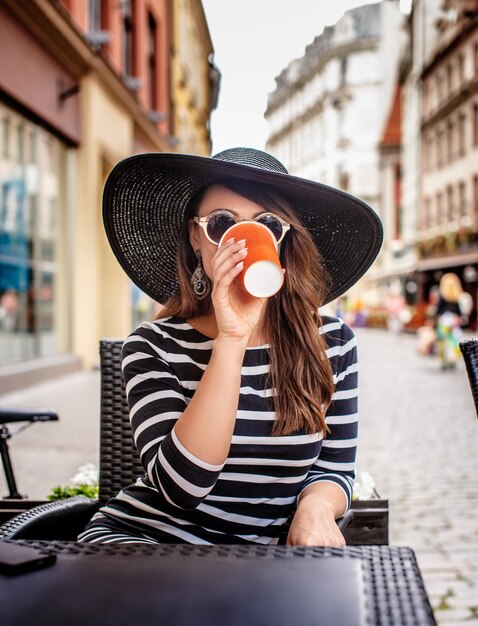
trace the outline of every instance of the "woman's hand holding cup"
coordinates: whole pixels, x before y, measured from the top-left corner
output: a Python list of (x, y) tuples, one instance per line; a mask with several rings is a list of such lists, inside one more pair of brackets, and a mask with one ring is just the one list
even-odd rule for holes
[(213, 265), (215, 272), (213, 298), (219, 332), (223, 329), (228, 336), (241, 337), (244, 331), (249, 337), (259, 319), (267, 297), (274, 295), (283, 285), (283, 274), (278, 255), (278, 247), (272, 234), (267, 227), (254, 221), (245, 221), (232, 226), (223, 236), (219, 244), (219, 249), (213, 260)]
[(236, 241), (233, 237), (220, 246), (212, 261), (214, 277), (212, 296), (218, 332), (218, 336), (240, 341), (249, 339), (259, 319), (266, 300), (262, 298), (253, 297), (242, 290), (236, 280), (239, 275), (243, 270), (248, 251), (245, 240)]

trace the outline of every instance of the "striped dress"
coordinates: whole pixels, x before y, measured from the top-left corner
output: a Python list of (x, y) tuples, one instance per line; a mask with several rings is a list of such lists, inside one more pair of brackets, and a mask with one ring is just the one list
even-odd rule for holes
[(222, 465), (211, 465), (196, 457), (183, 447), (175, 433), (175, 423), (189, 404), (210, 359), (213, 341), (183, 320), (171, 317), (143, 324), (126, 339), (123, 349), (123, 370), (133, 435), (145, 472), (134, 484), (124, 489), (96, 514), (79, 540), (93, 542), (117, 541), (178, 542), (201, 544), (238, 543), (277, 543), (281, 529), (291, 513), (302, 490), (309, 485), (323, 481), (332, 482), (342, 489), (350, 506), (353, 485), (357, 430), (357, 361), (355, 336), (340, 318), (324, 317), (320, 332), (325, 335), (328, 356), (334, 375), (335, 391), (325, 419), (331, 431), (324, 440), (321, 434), (307, 434), (302, 430), (286, 436), (271, 436), (275, 414), (271, 406), (272, 389), (267, 388), (266, 376), (269, 368), (268, 345), (247, 348), (242, 367), (237, 417), (228, 457)]

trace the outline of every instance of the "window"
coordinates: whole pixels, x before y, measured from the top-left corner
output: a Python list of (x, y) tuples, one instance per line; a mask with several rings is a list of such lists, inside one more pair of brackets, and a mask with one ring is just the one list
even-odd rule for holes
[(478, 221), (478, 175), (475, 175), (473, 179), (473, 208), (474, 220), (476, 224)]
[(473, 106), (473, 145), (474, 147), (478, 147), (478, 104), (476, 101)]
[(455, 216), (454, 197), (453, 188), (450, 184), (447, 188), (447, 201), (448, 217), (448, 221), (450, 222), (454, 221)]
[(123, 53), (123, 67), (124, 75), (129, 77), (134, 76), (134, 35), (133, 12), (132, 0), (127, 0), (122, 3), (123, 15), (122, 31)]
[(345, 56), (340, 59), (340, 84), (342, 85), (346, 83), (346, 79), (348, 63), (348, 57)]
[(428, 134), (424, 136), (422, 144), (422, 153), (423, 167), (424, 171), (428, 171), (430, 168), (430, 135)]
[(450, 62), (447, 66), (446, 70), (447, 82), (447, 87), (448, 95), (452, 95), (451, 94), (453, 90), (453, 68)]
[(436, 82), (437, 88), (438, 104), (440, 104), (443, 98), (443, 85), (442, 76), (440, 72), (437, 76)]
[(3, 158), (9, 158), (10, 150), (10, 127), (11, 129), (10, 118), (7, 116), (5, 116), (2, 121), (2, 143), (1, 154)]
[(25, 161), (25, 133), (23, 124), (19, 124), (17, 127), (17, 158), (18, 162), (23, 164)]
[[(24, 120), (17, 111), (9, 116), (10, 148), (7, 168), (0, 167), (0, 187), (2, 191), (2, 208), (0, 219), (0, 306), (3, 310), (8, 309), (7, 314), (0, 316), (0, 365), (15, 363), (68, 351), (70, 343), (63, 330), (68, 322), (65, 316), (62, 322), (58, 317), (61, 303), (61, 315), (66, 316), (67, 299), (62, 287), (65, 283), (66, 249), (60, 228), (64, 228), (58, 214), (65, 205), (64, 193), (66, 182), (60, 169), (56, 166), (57, 172), (51, 169), (52, 161), (57, 164), (64, 160), (66, 153), (65, 147), (54, 135), (30, 121)], [(33, 187), (29, 185), (28, 170), (24, 166), (26, 162), (34, 164), (40, 179), (49, 183)], [(2, 136), (6, 128), (2, 125)]]
[(437, 225), (441, 225), (443, 222), (443, 197), (442, 193), (437, 193), (436, 198), (436, 221)]
[(94, 32), (102, 30), (102, 0), (89, 0), (88, 10), (89, 28), (89, 32)]
[(454, 154), (454, 125), (453, 121), (449, 120), (447, 124), (447, 160), (452, 161)]
[(426, 230), (428, 228), (432, 225), (431, 212), (431, 201), (429, 198), (425, 198), (424, 203), (424, 207), (423, 226)]
[(461, 218), (465, 217), (467, 215), (466, 194), (466, 187), (464, 182), (460, 182), (458, 187), (459, 201), (459, 214)]
[(34, 127), (31, 127), (29, 131), (29, 162), (31, 163), (35, 163), (37, 158), (36, 153), (37, 147), (37, 143), (36, 138), (37, 140), (36, 132)]
[(396, 239), (401, 239), (403, 232), (403, 218), (401, 202), (401, 169), (400, 164), (396, 164), (394, 168), (394, 237)]
[(458, 146), (459, 156), (462, 157), (465, 155), (466, 129), (466, 113), (460, 113), (458, 120)]
[(339, 173), (339, 188), (343, 190), (344, 191), (348, 191), (349, 187), (350, 181), (349, 173), (342, 170), (340, 170)]
[(430, 85), (428, 81), (425, 81), (423, 85), (423, 99), (424, 107), (423, 107), (425, 112), (429, 112), (428, 111), (430, 107)]
[(428, 169), (433, 169), (436, 163), (436, 158), (434, 140), (434, 136), (431, 132), (428, 136), (428, 146), (427, 165)]
[(437, 132), (437, 163), (438, 167), (442, 167), (444, 163), (444, 133), (442, 129), (440, 128)]
[(158, 109), (157, 96), (157, 32), (156, 21), (150, 12), (148, 16), (147, 57), (148, 79), (148, 102), (150, 109), (154, 111)]
[(463, 53), (458, 54), (458, 84), (460, 89), (461, 89), (465, 80), (465, 75), (464, 71), (465, 67), (465, 58)]

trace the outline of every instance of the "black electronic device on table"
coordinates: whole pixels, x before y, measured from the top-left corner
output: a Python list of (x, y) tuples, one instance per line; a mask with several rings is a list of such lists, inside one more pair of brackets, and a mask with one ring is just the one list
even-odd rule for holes
[(7, 575), (12, 575), (25, 573), (43, 568), (53, 564), (56, 560), (56, 554), (48, 554), (34, 547), (18, 544), (12, 542), (0, 541), (0, 574)]
[(0, 576), (0, 603), (3, 626), (52, 626), (131, 626), (135, 624), (174, 626), (360, 626), (367, 623), (362, 562), (357, 558), (248, 558), (228, 559), (219, 555), (202, 558), (175, 555), (149, 556), (118, 556), (105, 554), (85, 557), (59, 554), (55, 566), (39, 571), (33, 571), (23, 576)]

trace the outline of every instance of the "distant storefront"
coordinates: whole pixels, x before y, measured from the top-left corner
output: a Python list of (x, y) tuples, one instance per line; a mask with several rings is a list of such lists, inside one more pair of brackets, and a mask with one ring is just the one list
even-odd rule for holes
[(68, 350), (68, 337), (64, 321), (68, 315), (65, 288), (67, 277), (63, 274), (68, 271), (64, 229), (59, 209), (64, 205), (64, 169), (66, 148), (59, 139), (0, 101), (0, 366), (60, 353)]

